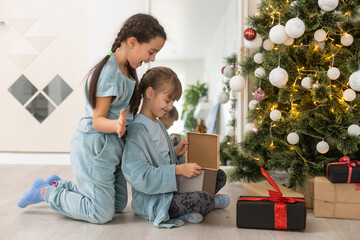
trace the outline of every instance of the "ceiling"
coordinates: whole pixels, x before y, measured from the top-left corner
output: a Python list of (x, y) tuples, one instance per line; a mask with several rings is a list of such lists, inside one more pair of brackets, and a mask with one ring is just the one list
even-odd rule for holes
[(150, 0), (150, 11), (152, 15), (156, 17), (163, 26), (167, 34), (168, 38), (164, 47), (157, 55), (157, 60), (203, 59), (208, 48), (211, 43), (211, 40), (227, 10), (229, 3), (237, 0)]

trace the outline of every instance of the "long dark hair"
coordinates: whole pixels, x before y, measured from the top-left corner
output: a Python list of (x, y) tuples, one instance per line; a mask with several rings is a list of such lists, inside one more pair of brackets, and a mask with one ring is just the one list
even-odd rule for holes
[(182, 86), (180, 81), (176, 73), (169, 68), (165, 67), (155, 67), (150, 69), (144, 74), (139, 83), (138, 88), (137, 94), (139, 95), (138, 100), (136, 104), (136, 110), (140, 104), (141, 98), (145, 96), (145, 92), (148, 87), (152, 87), (155, 91), (162, 90), (165, 83), (171, 83), (172, 90), (169, 96), (170, 100), (179, 100), (182, 94)]
[[(111, 48), (111, 51), (114, 52), (121, 46), (122, 42), (126, 41), (128, 38), (135, 37), (139, 43), (147, 43), (151, 41), (154, 37), (160, 37), (166, 40), (166, 34), (163, 28), (159, 23), (157, 19), (150, 15), (146, 14), (136, 14), (127, 19), (122, 26)], [(110, 55), (107, 55), (94, 67), (90, 70), (89, 75), (92, 73), (90, 83), (89, 82), (88, 95), (89, 101), (93, 108), (97, 107), (96, 106), (96, 98), (97, 84), (102, 70), (104, 66), (110, 57)], [(138, 78), (135, 69), (131, 67), (129, 63), (127, 63), (126, 66), (129, 73), (132, 78), (136, 80), (136, 83), (132, 97), (130, 101), (130, 112), (136, 113), (138, 108), (139, 96), (137, 93)]]

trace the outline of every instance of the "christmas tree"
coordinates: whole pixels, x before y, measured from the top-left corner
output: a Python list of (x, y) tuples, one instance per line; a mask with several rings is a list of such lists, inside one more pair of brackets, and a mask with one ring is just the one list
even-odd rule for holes
[(333, 162), (346, 155), (353, 159), (359, 159), (360, 131), (360, 69), (359, 65), (360, 51), (360, 0), (298, 0), (294, 1), (278, 0), (263, 0), (258, 6), (258, 12), (248, 19), (249, 28), (244, 32), (245, 47), (252, 49), (252, 53), (239, 62), (242, 78), (255, 77), (254, 88), (254, 99), (249, 103), (248, 124), (244, 127), (247, 132), (240, 146), (236, 145), (223, 150), (232, 156), (234, 168), (230, 173), (230, 180), (239, 180), (256, 181), (262, 178), (260, 168), (289, 171), (288, 186), (294, 189), (297, 184), (304, 186), (308, 175), (317, 176), (323, 175), (324, 161)]

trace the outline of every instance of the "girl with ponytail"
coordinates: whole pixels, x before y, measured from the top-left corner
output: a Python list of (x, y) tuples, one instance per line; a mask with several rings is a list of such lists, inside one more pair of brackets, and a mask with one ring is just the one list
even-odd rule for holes
[(45, 180), (40, 178), (36, 179), (30, 190), (25, 193), (18, 203), (19, 208), (23, 208), (29, 205), (45, 201), (49, 204), (51, 208), (69, 217), (94, 223), (105, 223), (112, 220), (114, 213), (120, 211), (126, 207), (127, 201), (127, 192), (126, 183), (121, 168), (121, 161), (126, 139), (125, 134), (127, 125), (132, 122), (134, 114), (137, 112), (140, 100), (138, 92), (138, 81), (136, 69), (144, 63), (154, 61), (156, 55), (164, 45), (166, 38), (166, 34), (163, 28), (155, 18), (146, 14), (136, 14), (126, 20), (112, 45), (109, 53), (89, 72), (85, 86), (86, 100), (85, 115), (79, 122), (71, 143), (70, 159), (73, 172), (76, 179), (76, 185), (55, 175), (51, 175)]
[[(169, 112), (173, 107), (173, 102), (181, 97), (182, 91), (181, 84), (177, 76), (171, 69), (164, 67), (156, 67), (147, 71), (142, 78), (139, 85), (139, 93), (143, 100), (140, 112), (135, 117), (133, 122), (128, 126), (128, 136), (122, 160), (122, 169), (126, 179), (132, 187), (132, 209), (137, 215), (148, 220), (157, 227), (164, 227), (168, 228), (185, 224), (185, 222), (198, 223), (202, 221), (204, 216), (216, 208), (226, 208), (229, 204), (229, 196), (222, 194), (213, 195), (204, 191), (177, 193), (176, 174), (189, 178), (197, 177), (200, 173), (201, 166), (195, 163), (185, 163), (183, 156), (185, 149), (186, 142), (184, 138), (174, 149), (170, 138), (165, 127), (159, 119)], [(220, 169), (217, 173), (216, 193), (226, 184), (226, 173)]]

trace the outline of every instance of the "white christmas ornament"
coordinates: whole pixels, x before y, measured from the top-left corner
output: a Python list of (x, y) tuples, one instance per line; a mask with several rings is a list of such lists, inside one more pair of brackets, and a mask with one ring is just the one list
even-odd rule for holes
[(333, 11), (338, 6), (339, 0), (318, 0), (318, 4), (321, 9), (325, 11)]
[(251, 41), (244, 39), (244, 46), (247, 48), (252, 49), (254, 50), (259, 48), (260, 47), (261, 47), (263, 40), (260, 34), (256, 34), (256, 35), (255, 39), (251, 40)]
[(289, 19), (285, 25), (285, 31), (287, 35), (288, 36), (293, 38), (297, 38), (303, 35), (305, 31), (305, 25), (303, 21), (297, 17), (295, 18)]
[(330, 78), (328, 79), (335, 80), (338, 78), (339, 78), (340, 74), (340, 70), (338, 68), (334, 67), (330, 68), (327, 72), (327, 76)]
[(263, 43), (263, 48), (268, 51), (272, 50), (274, 48), (274, 44), (270, 39), (266, 39)]
[(230, 65), (229, 65), (227, 66), (226, 66), (223, 72), (224, 76), (228, 78), (232, 78), (235, 74), (235, 68)]
[(250, 110), (254, 110), (258, 104), (258, 101), (256, 100), (251, 100), (249, 103), (249, 108)]
[(287, 39), (283, 44), (287, 46), (289, 46), (293, 44), (294, 42), (294, 38), (290, 37), (287, 38)]
[(244, 128), (245, 132), (248, 132), (252, 130), (255, 126), (255, 124), (253, 123), (247, 123)]
[(233, 76), (230, 80), (230, 87), (233, 92), (238, 92), (242, 91), (246, 86), (246, 83), (245, 78), (240, 75), (237, 75)]
[(270, 29), (269, 36), (270, 40), (274, 43), (277, 44), (281, 44), (285, 42), (286, 41), (288, 37), (285, 31), (285, 26), (284, 26), (280, 24), (274, 26)]
[(297, 133), (293, 132), (289, 134), (288, 133), (287, 140), (288, 142), (293, 145), (297, 144), (299, 141), (299, 135)]
[(327, 153), (329, 149), (329, 145), (328, 143), (324, 141), (320, 141), (317, 145), (316, 148), (318, 152), (323, 154)]
[(360, 91), (360, 70), (359, 70), (355, 72), (350, 75), (349, 80), (349, 84), (352, 89), (356, 91)]
[(265, 69), (261, 67), (260, 67), (256, 69), (254, 73), (256, 77), (259, 77), (260, 78), (265, 76), (266, 74)]
[(342, 45), (346, 46), (350, 46), (353, 42), (354, 38), (353, 40), (353, 36), (347, 33), (345, 33), (341, 38), (340, 40)]
[(307, 77), (303, 78), (301, 82), (301, 86), (307, 89), (311, 89), (312, 84), (311, 83), (311, 79), (310, 77)]
[(257, 53), (254, 55), (254, 59), (255, 63), (260, 64), (264, 63), (263, 62), (263, 57), (262, 53)]
[(277, 121), (281, 119), (281, 115), (282, 116), (280, 111), (275, 109), (276, 110), (272, 110), (270, 113), (270, 119), (274, 121)]
[(283, 68), (279, 67), (277, 67), (271, 71), (269, 75), (269, 79), (272, 85), (277, 86), (275, 87), (281, 88), (285, 87), (288, 80), (288, 74)]
[(352, 89), (346, 89), (343, 93), (343, 97), (346, 101), (350, 101), (349, 102), (354, 100), (356, 97), (356, 92)]
[(223, 91), (224, 92), (221, 92), (218, 96), (218, 101), (222, 104), (224, 104), (228, 102), (230, 98), (228, 93), (227, 93)]
[(350, 135), (359, 136), (360, 134), (360, 127), (358, 125), (354, 124), (352, 125), (350, 125), (347, 130), (347, 131)]
[(290, 5), (292, 7), (296, 7), (297, 1), (293, 1)]
[(314, 36), (315, 40), (318, 42), (322, 42), (327, 38), (327, 34), (326, 31), (323, 30), (323, 29), (319, 29), (315, 31)]

